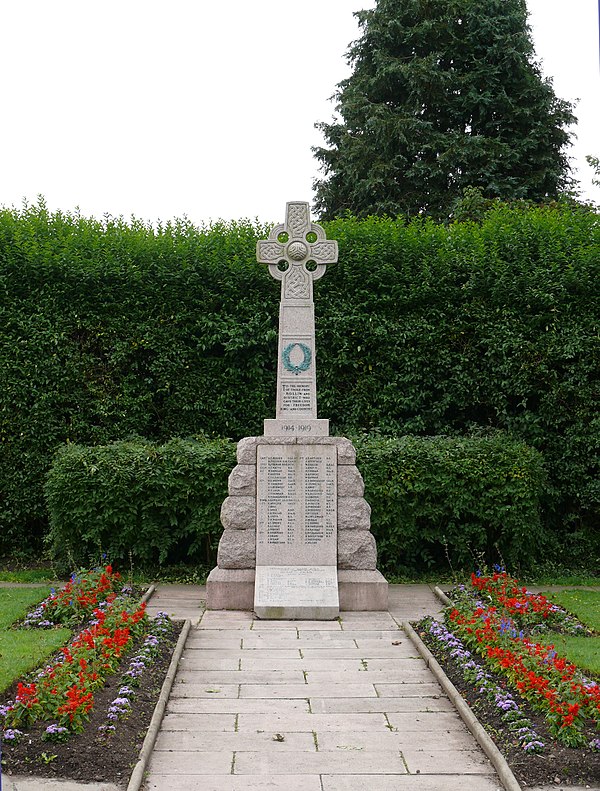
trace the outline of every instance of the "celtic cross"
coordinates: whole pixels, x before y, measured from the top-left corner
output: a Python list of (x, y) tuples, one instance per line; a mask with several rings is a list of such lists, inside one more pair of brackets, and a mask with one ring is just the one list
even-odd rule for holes
[(314, 323), (313, 281), (323, 276), (327, 264), (336, 262), (338, 257), (337, 241), (328, 240), (322, 227), (310, 221), (309, 204), (305, 202), (287, 202), (285, 222), (272, 228), (267, 240), (257, 241), (257, 261), (268, 265), (270, 274), (281, 283), (281, 301), (280, 306), (276, 420), (265, 420), (265, 434), (328, 435), (328, 420), (317, 420), (315, 331)]

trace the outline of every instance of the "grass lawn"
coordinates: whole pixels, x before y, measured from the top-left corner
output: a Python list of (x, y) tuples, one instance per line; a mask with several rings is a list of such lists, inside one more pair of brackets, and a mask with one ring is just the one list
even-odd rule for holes
[(600, 591), (576, 590), (567, 590), (558, 592), (549, 595), (549, 598), (576, 616), (591, 629), (600, 633)]
[(10, 628), (14, 622), (24, 617), (31, 608), (48, 595), (50, 588), (0, 588), (0, 693), (26, 673), (38, 667), (68, 640), (71, 633), (69, 629), (33, 630), (18, 630)]
[(47, 583), (52, 582), (57, 579), (54, 569), (25, 569), (16, 571), (12, 571), (0, 569), (0, 582), (22, 583), (26, 584), (37, 583)]
[[(560, 635), (547, 635), (543, 641), (548, 644), (552, 643), (559, 654), (565, 656), (584, 671), (600, 677), (600, 637), (580, 637)], [(576, 616), (584, 624), (595, 631), (600, 632), (600, 592), (596, 591), (576, 590), (567, 590), (547, 595), (550, 599)]]

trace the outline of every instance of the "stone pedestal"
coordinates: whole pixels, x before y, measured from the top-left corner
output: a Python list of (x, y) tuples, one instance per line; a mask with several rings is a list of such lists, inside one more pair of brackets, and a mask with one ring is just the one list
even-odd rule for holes
[[(257, 556), (261, 567), (261, 545), (257, 548), (257, 516), (261, 511), (257, 498), (257, 458), (270, 455), (268, 450), (259, 451), (260, 446), (301, 446), (300, 456), (305, 456), (311, 445), (330, 446), (336, 465), (336, 491), (337, 537), (333, 553), (324, 536), (326, 566), (336, 565), (340, 611), (366, 610), (371, 611), (387, 611), (387, 581), (376, 568), (376, 544), (370, 529), (370, 507), (364, 498), (364, 486), (361, 474), (355, 466), (356, 454), (351, 442), (347, 438), (320, 436), (276, 436), (245, 437), (237, 445), (237, 465), (229, 476), (229, 495), (222, 505), (221, 516), (224, 531), (219, 544), (218, 565), (210, 574), (207, 581), (207, 605), (209, 609), (254, 610)], [(279, 565), (296, 566), (297, 553), (283, 542), (281, 548), (271, 545), (269, 557), (272, 563), (273, 551), (279, 552)], [(317, 600), (316, 606), (324, 607), (322, 616), (315, 610), (316, 617), (331, 617), (331, 604)]]

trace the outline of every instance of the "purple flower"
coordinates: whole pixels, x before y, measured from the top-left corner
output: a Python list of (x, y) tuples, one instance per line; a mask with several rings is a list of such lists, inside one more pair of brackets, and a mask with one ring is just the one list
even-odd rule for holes
[(523, 750), (527, 752), (533, 752), (544, 749), (545, 746), (544, 743), (538, 740), (533, 740), (523, 745)]
[(18, 740), (23, 734), (23, 732), (17, 729), (8, 729), (4, 731), (3, 737), (5, 741), (11, 741)]

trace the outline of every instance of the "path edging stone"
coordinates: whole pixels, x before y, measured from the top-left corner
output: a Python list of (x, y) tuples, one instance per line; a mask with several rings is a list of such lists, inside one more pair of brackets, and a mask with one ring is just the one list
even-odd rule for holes
[(433, 655), (425, 645), (408, 621), (402, 621), (402, 628), (412, 641), (421, 656), (448, 696), (466, 725), (494, 767), (506, 791), (523, 791), (504, 757), (445, 673)]
[(156, 586), (153, 582), (148, 588), (142, 597), (140, 601), (141, 604), (147, 604), (153, 595), (156, 589)]
[(434, 593), (441, 602), (446, 606), (453, 606), (453, 603), (449, 597), (436, 585), (434, 588)]
[(141, 749), (135, 766), (129, 780), (126, 791), (138, 791), (145, 780), (144, 776), (147, 766), (152, 755), (153, 748), (165, 713), (166, 707), (178, 667), (191, 627), (191, 620), (186, 619), (171, 659), (170, 664)]

